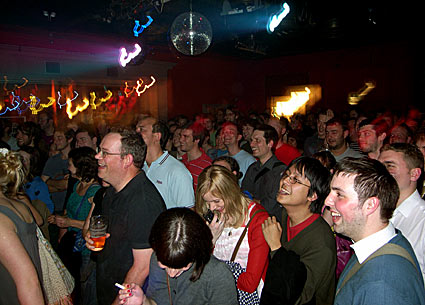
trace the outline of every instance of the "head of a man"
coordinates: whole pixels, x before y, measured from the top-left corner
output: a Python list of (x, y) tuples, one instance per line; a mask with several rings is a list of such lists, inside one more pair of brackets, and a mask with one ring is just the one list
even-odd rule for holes
[(136, 132), (141, 135), (148, 148), (155, 145), (159, 145), (164, 150), (169, 137), (169, 130), (167, 125), (161, 121), (160, 121), (153, 117), (146, 117), (137, 123), (136, 128)]
[(325, 203), (330, 209), (335, 231), (349, 237), (355, 241), (358, 241), (370, 235), (373, 230), (378, 231), (386, 225), (391, 217), (396, 206), (399, 196), (399, 189), (396, 181), (387, 170), (383, 164), (376, 160), (368, 158), (355, 158), (347, 157), (336, 164), (331, 184), (331, 191), (326, 199)]
[(385, 139), (387, 135), (387, 123), (383, 120), (375, 120), (365, 119), (359, 123), (358, 134), (358, 143), (360, 148), (362, 152), (367, 153), (379, 152), (380, 149), (383, 145)]
[(237, 121), (238, 115), (237, 109), (233, 106), (229, 106), (225, 109), (225, 113), (224, 117), (225, 121), (229, 122), (233, 122), (235, 123)]
[(405, 123), (395, 125), (391, 130), (390, 133), (389, 142), (390, 144), (397, 143), (410, 143), (413, 137), (413, 134), (411, 130)]
[(326, 111), (320, 111), (317, 118), (317, 128), (318, 138), (323, 139), (325, 138), (326, 132), (326, 123), (330, 118), (328, 115)]
[(211, 114), (206, 114), (202, 116), (202, 123), (207, 132), (210, 132), (214, 130), (214, 116)]
[(205, 138), (205, 128), (199, 122), (195, 122), (183, 128), (180, 138), (180, 146), (182, 151), (184, 152), (188, 152), (196, 150), (199, 150), (203, 143)]
[(95, 150), (97, 149), (97, 141), (98, 139), (95, 131), (92, 127), (85, 125), (81, 125), (77, 131), (75, 136), (76, 140), (76, 148), (83, 147), (89, 147)]
[(271, 117), (267, 120), (267, 124), (273, 127), (276, 131), (278, 135), (278, 140), (288, 132), (288, 127), (289, 123), (287, 119), (285, 117), (279, 118), (275, 117)]
[(346, 147), (346, 139), (349, 134), (348, 128), (347, 127), (344, 122), (340, 119), (335, 117), (335, 118), (329, 120), (326, 124), (326, 133), (325, 138), (329, 148), (331, 151), (336, 150), (338, 150), (344, 147)]
[(402, 195), (406, 192), (412, 193), (416, 189), (417, 181), (420, 177), (423, 170), (424, 162), (423, 156), (419, 149), (414, 144), (400, 143), (396, 143), (384, 146), (379, 157), (379, 161), (384, 164), (389, 172), (396, 180)]
[(239, 142), (242, 138), (242, 136), (238, 129), (237, 125), (231, 122), (227, 122), (222, 125), (222, 130), (224, 143), (226, 147), (237, 147)]
[(47, 112), (41, 112), (38, 116), (38, 124), (39, 124), (41, 129), (45, 131), (46, 130), (53, 127), (53, 119), (51, 115)]
[(99, 153), (95, 154), (98, 161), (98, 176), (102, 179), (110, 184), (118, 191), (124, 187), (127, 183), (126, 178), (131, 177), (136, 175), (142, 167), (146, 158), (147, 147), (142, 138), (141, 135), (132, 130), (123, 129), (108, 133), (101, 141)]
[(416, 133), (414, 142), (415, 144), (421, 152), (425, 159), (425, 131), (421, 130)]
[(276, 131), (272, 126), (264, 124), (260, 124), (262, 125), (257, 126), (252, 135), (250, 145), (252, 149), (253, 156), (259, 159), (263, 165), (273, 154), (273, 148), (278, 140), (278, 135)]
[(253, 133), (255, 128), (258, 124), (258, 121), (250, 118), (251, 119), (247, 119), (242, 122), (242, 134), (245, 141), (251, 142), (251, 137)]
[(280, 187), (277, 196), (277, 201), (287, 209), (307, 209), (312, 213), (320, 213), (325, 199), (329, 192), (330, 172), (322, 165), (320, 161), (314, 158), (304, 156), (294, 159), (283, 173), (280, 182)]
[(61, 152), (68, 149), (71, 149), (71, 144), (74, 140), (75, 132), (71, 129), (61, 128), (57, 128), (59, 129), (56, 129), (53, 136), (54, 142), (57, 151)]
[(38, 143), (41, 137), (41, 128), (36, 123), (29, 121), (27, 122), (22, 123), (24, 124), (18, 126), (16, 136), (17, 144), (19, 147), (28, 146), (33, 146), (31, 147), (37, 146)]

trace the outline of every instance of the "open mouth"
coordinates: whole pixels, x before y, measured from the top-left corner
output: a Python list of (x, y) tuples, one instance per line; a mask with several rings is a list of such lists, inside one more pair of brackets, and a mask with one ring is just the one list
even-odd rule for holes
[(283, 188), (281, 188), (279, 192), (281, 195), (290, 195), (291, 193), (287, 190)]
[(341, 214), (337, 212), (331, 211), (331, 214), (333, 223), (335, 223), (341, 218)]

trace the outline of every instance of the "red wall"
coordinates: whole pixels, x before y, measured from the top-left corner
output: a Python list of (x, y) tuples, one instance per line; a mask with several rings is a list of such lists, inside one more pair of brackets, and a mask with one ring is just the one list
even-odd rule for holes
[(389, 108), (393, 110), (406, 110), (408, 105), (415, 105), (420, 107), (417, 74), (416, 50), (414, 46), (407, 43), (392, 44), (324, 52), (253, 61), (224, 58), (213, 58), (205, 56), (181, 59), (169, 73), (168, 113), (170, 117), (180, 114), (193, 115), (202, 111), (202, 104), (227, 104), (237, 98), (243, 111), (251, 110), (262, 111), (267, 107), (267, 97), (271, 95), (278, 95), (277, 90), (292, 85), (319, 84), (322, 88), (322, 99), (315, 105), (319, 107), (329, 107), (337, 111), (343, 111), (348, 110), (347, 95), (360, 89), (366, 80), (375, 80), (376, 88), (369, 93), (359, 105), (362, 109), (375, 111), (385, 108)]

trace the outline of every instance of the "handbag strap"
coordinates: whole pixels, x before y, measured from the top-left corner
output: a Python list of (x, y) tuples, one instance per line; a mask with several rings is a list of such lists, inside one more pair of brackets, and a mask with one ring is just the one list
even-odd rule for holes
[(265, 211), (266, 213), (266, 210), (264, 209), (260, 209), (256, 211), (255, 211), (246, 225), (236, 245), (231, 258), (231, 259), (229, 260), (233, 262), (237, 254), (241, 244), (246, 234), (248, 228), (255, 215), (260, 212)]
[(78, 218), (80, 211), (84, 201), (86, 200), (87, 196), (89, 191), (92, 186), (96, 186), (100, 184), (95, 183), (93, 184), (91, 184), (86, 191), (80, 202), (80, 203), (76, 212), (76, 218)]
[(166, 271), (165, 270), (166, 276), (168, 291), (169, 298), (170, 304), (171, 305), (172, 305), (171, 291), (169, 281), (169, 277)]
[(344, 279), (337, 291), (336, 294), (337, 295), (349, 279), (354, 275), (369, 261), (379, 256), (390, 254), (400, 256), (404, 258), (414, 265), (415, 269), (417, 270), (416, 264), (411, 256), (407, 251), (407, 250), (400, 246), (396, 244), (391, 243), (387, 243), (371, 255), (361, 264), (357, 260), (354, 266), (350, 270), (347, 275)]

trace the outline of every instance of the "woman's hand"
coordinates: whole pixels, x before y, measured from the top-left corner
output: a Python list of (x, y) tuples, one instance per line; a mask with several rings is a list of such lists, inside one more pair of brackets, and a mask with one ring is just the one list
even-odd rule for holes
[(219, 238), (223, 231), (227, 220), (224, 214), (222, 214), (220, 219), (218, 218), (218, 214), (214, 212), (214, 216), (210, 224), (208, 224), (213, 236), (213, 244), (214, 246), (216, 242), (218, 238)]
[(56, 223), (57, 226), (61, 228), (66, 228), (70, 226), (70, 219), (68, 217), (64, 216), (62, 216), (56, 215), (55, 219)]
[(119, 290), (119, 294), (120, 304), (137, 305), (145, 304), (144, 303), (145, 299), (146, 301), (146, 297), (143, 292), (143, 291), (139, 286), (134, 283), (130, 284), (125, 284), (123, 285), (127, 288)]
[(56, 215), (53, 214), (49, 216), (48, 217), (47, 219), (49, 224), (56, 224)]

